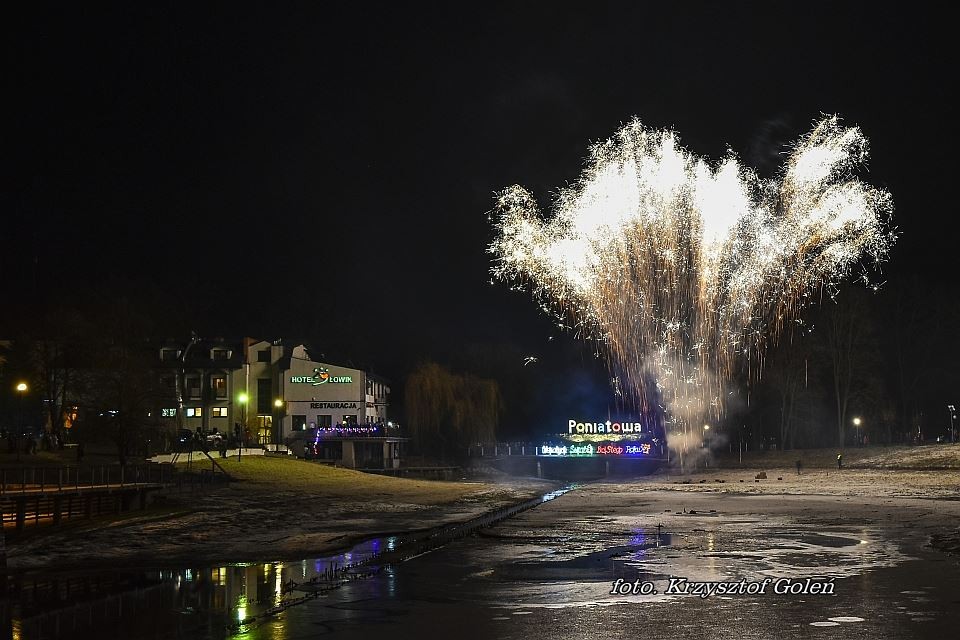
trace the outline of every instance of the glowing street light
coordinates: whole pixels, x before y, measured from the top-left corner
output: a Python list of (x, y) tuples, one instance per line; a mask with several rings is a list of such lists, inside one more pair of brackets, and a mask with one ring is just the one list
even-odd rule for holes
[(284, 401), (280, 398), (276, 398), (274, 402), (275, 411), (274, 422), (271, 428), (271, 433), (274, 444), (280, 444), (282, 433), (281, 435), (282, 420)]
[(854, 417), (852, 421), (857, 430), (856, 435), (857, 433), (857, 445), (859, 446), (862, 444), (860, 432), (860, 428), (862, 421), (860, 417)]
[(15, 387), (18, 397), (18, 420), (17, 431), (15, 439), (15, 444), (17, 452), (17, 460), (20, 461), (21, 438), (23, 430), (23, 397), (28, 389), (28, 385), (24, 382), (20, 382)]
[(240, 403), (241, 411), (241, 420), (239, 433), (237, 434), (239, 443), (238, 452), (238, 461), (241, 455), (244, 444), (246, 425), (246, 406), (249, 398), (247, 393), (240, 393), (238, 397), (238, 402)]

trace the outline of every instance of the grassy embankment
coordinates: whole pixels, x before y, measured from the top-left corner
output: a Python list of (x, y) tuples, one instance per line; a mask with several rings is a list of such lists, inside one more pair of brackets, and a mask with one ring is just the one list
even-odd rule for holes
[[(393, 500), (430, 506), (461, 500), (508, 500), (517, 493), (492, 484), (409, 479), (371, 474), (310, 462), (292, 457), (266, 456), (244, 456), (240, 461), (236, 457), (224, 459), (214, 456), (216, 461), (236, 482), (231, 483), (231, 490), (239, 490), (260, 494), (299, 491), (332, 498), (353, 498), (359, 500), (369, 497), (377, 498), (380, 502)], [(110, 446), (90, 446), (82, 460), (78, 462), (74, 448), (56, 451), (41, 451), (33, 455), (22, 454), (18, 457), (5, 451), (0, 452), (0, 468), (17, 469), (24, 467), (50, 467), (67, 466), (84, 468), (118, 465), (117, 457)], [(212, 468), (210, 461), (197, 452), (188, 466), (193, 471)], [(127, 464), (148, 465), (142, 458), (130, 457)], [(188, 469), (184, 455), (176, 465), (179, 470)], [(226, 487), (214, 485), (211, 490), (218, 491)], [(536, 492), (519, 490), (523, 494)]]
[[(960, 444), (941, 444), (937, 445), (849, 447), (843, 450), (843, 467), (852, 469), (931, 470), (960, 470)], [(718, 468), (745, 469), (792, 468), (798, 459), (802, 461), (802, 467), (812, 469), (833, 469), (837, 467), (837, 455), (840, 449), (812, 449), (804, 450), (753, 452), (744, 453), (741, 462), (737, 453), (722, 453), (715, 455), (713, 462)]]
[(491, 487), (485, 484), (406, 479), (371, 474), (314, 463), (289, 457), (249, 456), (239, 460), (235, 458), (217, 459), (218, 464), (236, 481), (235, 488), (260, 492), (304, 491), (314, 495), (335, 498), (353, 498), (359, 500), (375, 498), (379, 501), (392, 498), (405, 502), (414, 502), (427, 505), (439, 504), (467, 498), (475, 494), (488, 492)]

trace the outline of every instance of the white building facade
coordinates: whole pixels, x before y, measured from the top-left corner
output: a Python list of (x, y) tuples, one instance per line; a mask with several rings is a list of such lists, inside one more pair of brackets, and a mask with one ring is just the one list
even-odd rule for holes
[(363, 371), (310, 359), (304, 347), (300, 345), (293, 348), (289, 358), (285, 359), (279, 368), (279, 391), (283, 406), (280, 432), (281, 441), (296, 433), (316, 428), (327, 428), (342, 425), (386, 424), (388, 420), (388, 410), (390, 389), (386, 380)]
[[(285, 346), (280, 340), (268, 341), (247, 338), (242, 341), (228, 342), (220, 340), (178, 344), (168, 341), (159, 347), (160, 368), (170, 391), (170, 406), (163, 409), (162, 417), (192, 431), (210, 432), (214, 430), (232, 435), (243, 429), (246, 446), (285, 444), (313, 428), (387, 423), (390, 388), (387, 380), (363, 371), (310, 359), (305, 345)], [(182, 396), (182, 406), (173, 400)]]

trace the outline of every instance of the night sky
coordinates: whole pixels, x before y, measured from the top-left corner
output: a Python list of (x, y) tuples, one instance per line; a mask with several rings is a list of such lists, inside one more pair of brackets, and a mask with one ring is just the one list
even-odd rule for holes
[[(0, 233), (0, 278), (4, 302), (0, 333), (15, 334), (42, 308), (91, 296), (136, 298), (169, 335), (286, 337), (313, 343), (332, 361), (355, 364), (399, 380), (419, 359), (434, 358), (451, 366), (503, 373), (503, 381), (548, 380), (537, 401), (605, 384), (590, 350), (556, 329), (527, 295), (489, 284), (490, 211), (496, 191), (518, 182), (547, 205), (555, 189), (577, 178), (589, 143), (608, 137), (633, 115), (653, 127), (673, 127), (691, 151), (717, 159), (729, 147), (767, 176), (776, 169), (779, 153), (825, 112), (860, 126), (872, 145), (867, 182), (891, 190), (900, 239), (881, 278), (910, 278), (956, 292), (956, 207), (951, 197), (953, 101), (948, 96), (956, 81), (953, 21), (917, 2), (894, 9), (875, 3), (793, 3), (789, 12), (779, 3), (522, 3), (333, 7), (328, 2), (278, 5), (182, 3), (103, 9), (79, 6), (20, 9), (4, 17), (3, 227)], [(541, 361), (524, 367), (529, 354)]]

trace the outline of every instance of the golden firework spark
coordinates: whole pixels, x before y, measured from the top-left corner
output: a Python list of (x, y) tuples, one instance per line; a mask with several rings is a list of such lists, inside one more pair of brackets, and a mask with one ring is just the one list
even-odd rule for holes
[(518, 284), (529, 283), (544, 308), (556, 313), (560, 326), (572, 326), (580, 336), (600, 341), (628, 399), (642, 411), (651, 408), (647, 383), (654, 383), (671, 419), (693, 424), (722, 415), (733, 372), (743, 363), (757, 370), (765, 348), (822, 288), (832, 288), (866, 259), (880, 264), (896, 239), (889, 221), (893, 203), (889, 193), (858, 181), (853, 172), (867, 160), (867, 142), (858, 127), (842, 128), (835, 116), (822, 120), (794, 146), (778, 178), (764, 181), (730, 154), (715, 166), (680, 147), (673, 131), (648, 129), (635, 119), (607, 140), (592, 147), (580, 181), (558, 193), (549, 222), (543, 219), (533, 194), (517, 185), (498, 193), (495, 210), (498, 235), (488, 250), (494, 255), (493, 276)]

